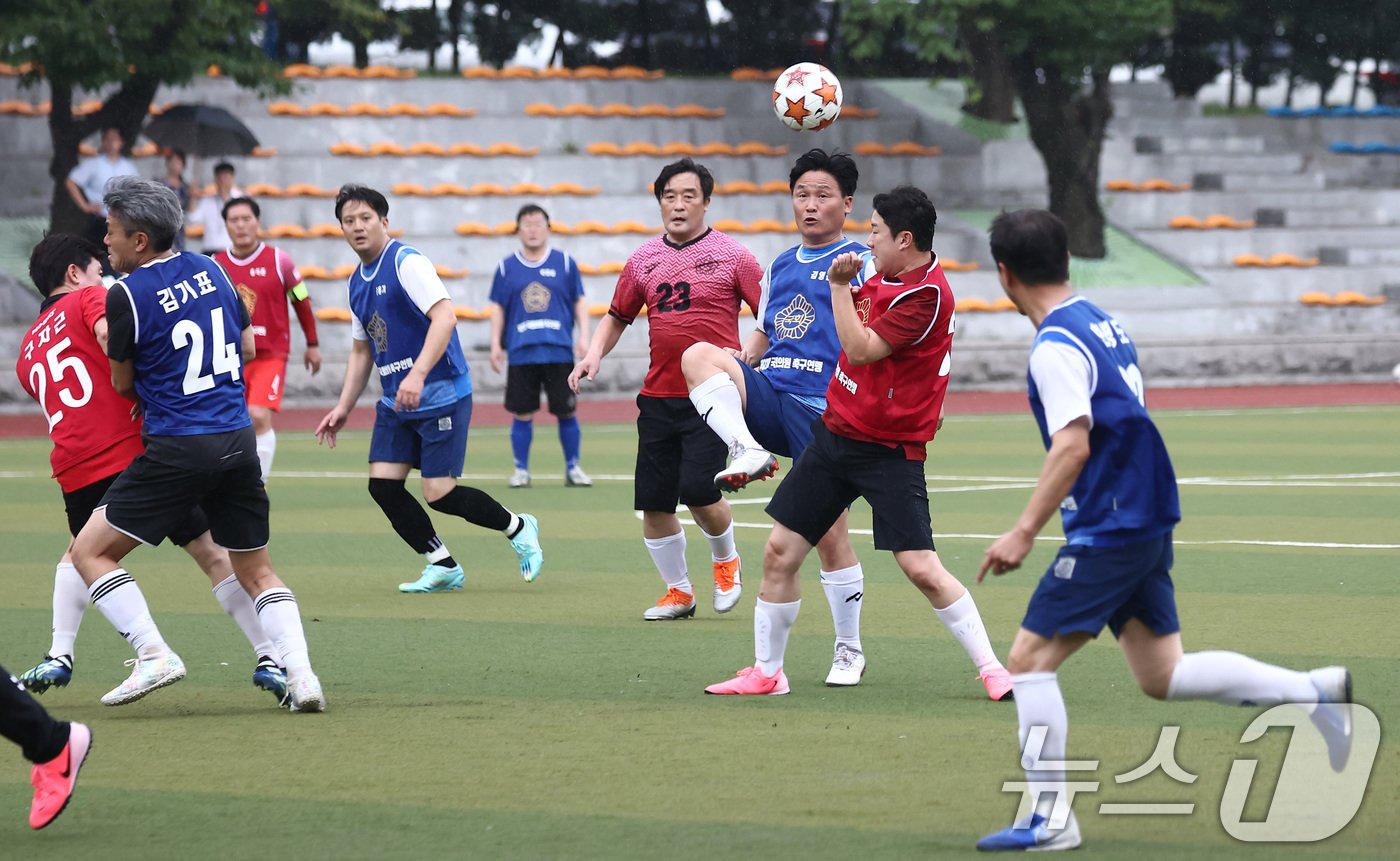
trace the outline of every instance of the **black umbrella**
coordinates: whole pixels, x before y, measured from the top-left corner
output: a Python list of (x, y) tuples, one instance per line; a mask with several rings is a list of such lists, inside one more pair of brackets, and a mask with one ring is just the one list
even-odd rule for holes
[(176, 104), (150, 120), (142, 132), (148, 139), (165, 148), (178, 148), (193, 156), (209, 156), (233, 154), (247, 155), (260, 144), (251, 131), (235, 116), (223, 108), (204, 104)]

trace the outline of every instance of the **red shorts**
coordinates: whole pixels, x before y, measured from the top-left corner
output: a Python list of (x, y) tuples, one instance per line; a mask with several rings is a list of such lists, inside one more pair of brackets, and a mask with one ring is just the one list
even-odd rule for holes
[(287, 361), (286, 357), (270, 356), (260, 356), (245, 364), (244, 373), (247, 404), (251, 407), (261, 407), (280, 412)]

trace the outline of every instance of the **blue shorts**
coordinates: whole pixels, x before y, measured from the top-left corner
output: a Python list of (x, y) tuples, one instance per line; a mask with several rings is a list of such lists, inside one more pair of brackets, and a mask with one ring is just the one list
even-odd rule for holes
[(427, 415), (402, 416), (381, 402), (376, 403), (376, 418), (369, 450), (369, 462), (403, 463), (419, 469), (423, 478), (446, 477), (459, 477), (463, 471), (468, 432), (472, 411), (472, 398), (469, 394), (452, 404), (433, 411)]
[(766, 377), (743, 362), (738, 362), (743, 372), (746, 388), (745, 421), (757, 441), (769, 452), (794, 459), (806, 449), (813, 439), (813, 423), (820, 419), (820, 413), (790, 394), (776, 389)]
[(1142, 542), (1112, 547), (1065, 545), (1042, 578), (1030, 600), (1022, 627), (1048, 639), (1058, 634), (1085, 632), (1097, 637), (1106, 623), (1116, 638), (1129, 619), (1138, 618), (1156, 635), (1166, 635), (1180, 631), (1170, 571), (1173, 563), (1172, 532)]

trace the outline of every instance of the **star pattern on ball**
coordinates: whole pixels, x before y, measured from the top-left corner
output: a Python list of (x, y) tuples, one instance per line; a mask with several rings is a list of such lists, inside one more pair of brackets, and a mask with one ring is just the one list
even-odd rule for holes
[(824, 85), (812, 91), (814, 95), (819, 96), (822, 100), (824, 105), (828, 105), (834, 103), (836, 99), (837, 91), (836, 85), (831, 82), (823, 82)]
[(785, 75), (786, 79), (785, 85), (788, 86), (804, 84), (806, 78), (809, 73), (801, 69), (792, 69)]
[(796, 99), (786, 99), (788, 106), (784, 114), (787, 117), (799, 122), (803, 121), (810, 113), (806, 107), (803, 98)]

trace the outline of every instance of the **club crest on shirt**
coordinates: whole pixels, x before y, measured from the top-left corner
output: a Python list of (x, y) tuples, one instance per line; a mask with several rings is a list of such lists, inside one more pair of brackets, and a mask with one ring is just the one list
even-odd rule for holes
[(376, 310), (365, 327), (366, 333), (370, 336), (376, 351), (380, 353), (386, 353), (388, 348), (387, 323)]
[(536, 281), (529, 284), (521, 293), (522, 304), (527, 313), (540, 313), (546, 311), (550, 305), (551, 291), (541, 283)]
[(256, 292), (245, 284), (239, 283), (236, 289), (245, 306), (250, 317), (253, 315), (257, 300)]
[(871, 307), (871, 298), (867, 297), (855, 301), (854, 306), (857, 314), (862, 323), (868, 325)]
[(805, 296), (797, 294), (788, 305), (774, 315), (774, 333), (778, 339), (796, 340), (803, 338), (816, 318), (815, 310)]

